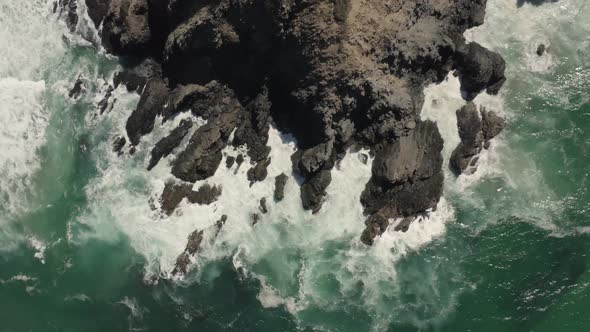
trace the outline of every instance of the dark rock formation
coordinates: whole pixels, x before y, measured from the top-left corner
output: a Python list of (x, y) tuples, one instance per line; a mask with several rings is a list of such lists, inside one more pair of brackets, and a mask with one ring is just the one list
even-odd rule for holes
[(275, 181), (274, 198), (276, 202), (282, 201), (284, 197), (284, 193), (286, 184), (288, 178), (286, 174), (282, 173), (281, 174), (275, 177)]
[(112, 108), (113, 107), (116, 100), (116, 99), (112, 98), (113, 87), (109, 85), (108, 85), (105, 92), (104, 93), (103, 99), (100, 100), (97, 105), (100, 114), (102, 114), (105, 112), (109, 112)]
[(151, 152), (151, 158), (148, 165), (147, 169), (150, 170), (155, 166), (156, 166), (160, 159), (167, 156), (180, 144), (182, 140), (187, 134), (193, 125), (192, 121), (188, 119), (183, 119), (180, 123), (178, 127), (176, 128), (167, 136), (158, 141), (155, 146)]
[(268, 213), (268, 209), (266, 203), (266, 197), (265, 199), (264, 197), (260, 199), (259, 204), (259, 210), (264, 214)]
[(473, 41), (459, 51), (459, 59), (457, 63), (461, 85), (461, 89), (466, 100), (471, 101), (481, 92), (485, 90), (489, 94), (497, 94), (507, 78), (504, 77), (505, 66), (505, 62), (501, 56), (484, 48)]
[(362, 238), (364, 243), (372, 244), (368, 239), (385, 231), (383, 219), (406, 217), (417, 215), (429, 209), (435, 208), (441, 196), (444, 177), (441, 167), (443, 142), (435, 123), (428, 121), (418, 123), (414, 129), (406, 136), (402, 137), (394, 143), (386, 144), (377, 151), (372, 168), (372, 176), (361, 196), (361, 201), (365, 208), (365, 212), (372, 216), (367, 221), (367, 228)]
[(222, 215), (220, 219), (215, 223), (215, 237), (217, 237), (222, 228), (225, 224), (228, 218), (227, 215)]
[(126, 143), (126, 138), (123, 136), (116, 136), (113, 140), (112, 146), (113, 152), (118, 153), (116, 154), (120, 155), (122, 154), (122, 150)]
[(535, 6), (539, 6), (545, 3), (554, 3), (560, 1), (558, 0), (517, 0), (517, 5), (518, 7), (522, 7), (526, 2)]
[[(59, 16), (64, 19), (68, 28), (70, 32), (74, 32), (77, 26), (79, 20), (77, 11), (78, 9), (78, 5), (77, 0), (59, 0)], [(57, 10), (57, 3), (54, 3), (54, 14)]]
[(492, 111), (488, 111), (482, 107), (479, 113), (475, 104), (470, 102), (456, 112), (459, 134), (461, 141), (452, 154), (449, 165), (455, 174), (471, 174), (476, 171), (477, 167), (478, 156), (483, 148), (488, 149), (490, 146), (490, 140), (499, 135), (505, 126), (505, 120), (497, 115)]
[[(187, 109), (208, 122), (195, 132), (185, 150), (179, 154), (172, 168), (172, 174), (184, 181), (194, 182), (212, 176), (223, 158), (221, 151), (230, 143), (236, 146), (245, 145), (252, 165), (247, 174), (251, 183), (265, 179), (269, 162), (268, 129), (271, 123), (284, 132), (291, 133), (297, 140), (298, 150), (292, 158), (294, 171), (303, 178), (301, 196), (304, 208), (318, 212), (331, 179), (330, 171), (351, 145), (355, 144), (372, 150), (381, 166), (373, 168), (373, 176), (362, 197), (368, 216), (379, 212), (386, 218), (416, 214), (435, 206), (442, 191), (442, 176), (440, 158), (440, 136), (434, 124), (421, 121), (419, 113), (424, 103), (423, 88), (428, 84), (441, 82), (452, 69), (460, 78), (465, 99), (472, 100), (479, 92), (497, 93), (504, 81), (504, 62), (500, 56), (474, 43), (466, 44), (463, 34), (466, 30), (483, 23), (486, 0), (431, 0), (411, 1), (389, 0), (360, 1), (338, 0), (225, 0), (204, 1), (110, 0), (107, 12), (93, 0), (88, 10), (95, 23), (104, 17), (102, 34), (105, 47), (114, 54), (155, 59), (162, 67), (162, 73), (148, 80), (139, 104), (127, 123), (128, 137), (133, 145), (138, 145), (141, 136), (151, 131), (155, 117), (161, 114), (165, 120)], [(394, 166), (399, 161), (407, 170)], [(243, 160), (238, 157), (236, 172)], [(228, 142), (232, 131), (235, 139)]]
[(182, 183), (177, 183), (174, 181), (170, 181), (166, 183), (166, 184), (160, 199), (161, 208), (166, 214), (170, 215), (176, 208), (181, 201), (191, 192), (192, 184)]
[(206, 184), (202, 184), (197, 191), (193, 191), (189, 193), (187, 197), (188, 201), (194, 204), (207, 205), (211, 204), (217, 200), (222, 193), (222, 188), (219, 186)]
[(142, 93), (138, 104), (136, 108), (128, 119), (126, 125), (126, 130), (131, 143), (138, 146), (141, 136), (151, 132), (153, 128), (156, 116), (161, 113), (168, 100), (169, 90), (162, 79), (158, 78), (151, 78), (146, 85)]
[(226, 159), (226, 167), (229, 169), (234, 165), (235, 161), (235, 157), (231, 156), (228, 156)]
[(77, 99), (86, 89), (84, 82), (81, 76), (79, 76), (76, 80), (71, 90), (69, 91), (68, 96), (73, 99)]
[(203, 231), (196, 230), (189, 235), (186, 247), (183, 253), (179, 255), (176, 261), (175, 267), (172, 272), (172, 275), (183, 275), (187, 273), (190, 262), (190, 257), (196, 254), (200, 248), (203, 240)]
[(482, 150), (483, 144), (482, 122), (481, 120), (475, 104), (470, 102), (456, 112), (459, 135), (461, 141), (452, 154), (449, 165), (456, 174), (464, 173), (469, 167), (470, 169), (469, 174), (476, 170), (477, 157)]
[(318, 212), (325, 200), (326, 190), (329, 185), (331, 181), (331, 172), (328, 170), (322, 170), (309, 178), (304, 182), (301, 188), (301, 198), (304, 210), (311, 210), (314, 214)]
[(546, 50), (546, 46), (543, 44), (539, 44), (538, 49), (537, 47), (536, 53), (538, 56), (542, 56), (545, 52)]

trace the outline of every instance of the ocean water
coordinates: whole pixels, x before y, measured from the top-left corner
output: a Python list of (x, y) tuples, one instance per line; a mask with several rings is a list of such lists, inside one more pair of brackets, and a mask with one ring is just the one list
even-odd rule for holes
[[(74, 35), (52, 11), (51, 0), (2, 0), (0, 6), (0, 331), (469, 331), (585, 331), (590, 329), (590, 232), (588, 179), (590, 171), (590, 24), (590, 4), (583, 0), (568, 0), (518, 8), (515, 0), (489, 0), (485, 25), (466, 32), (466, 37), (502, 54), (507, 62), (508, 81), (499, 96), (479, 95), (476, 102), (507, 117), (508, 128), (481, 157), (478, 173), (457, 178), (447, 171), (443, 201), (430, 216), (411, 225), (408, 233), (387, 232), (369, 249), (357, 239), (364, 227), (359, 195), (370, 174), (370, 164), (362, 164), (358, 153), (350, 153), (334, 171), (326, 205), (316, 217), (301, 210), (295, 177), (289, 176), (285, 199), (278, 204), (271, 200), (275, 174), (291, 174), (289, 157), (295, 146), (292, 138), (270, 129), (271, 162), (268, 179), (249, 188), (244, 167), (238, 170), (222, 167), (206, 182), (224, 187), (219, 201), (209, 206), (184, 204), (169, 218), (152, 209), (170, 174), (167, 158), (150, 172), (145, 170), (152, 144), (172, 129), (186, 114), (160, 126), (142, 140), (135, 155), (116, 156), (110, 149), (113, 136), (124, 133), (125, 121), (140, 97), (117, 88), (113, 108), (101, 115), (96, 106), (118, 66), (117, 61), (78, 36), (97, 39), (83, 14)], [(462, 106), (457, 79), (450, 75), (444, 83), (427, 88), (423, 117), (436, 120), (445, 140), (444, 156), (447, 160), (458, 141), (454, 111)], [(170, 273), (192, 230), (205, 230), (204, 244), (185, 278), (172, 277)], [(269, 203), (269, 211), (254, 228), (249, 221), (263, 196)], [(85, 82), (85, 92), (75, 100), (67, 96), (78, 76)], [(216, 238), (213, 226), (223, 213), (229, 220)], [(550, 48), (541, 58), (534, 53), (541, 42)], [(238, 155), (240, 149), (226, 148), (224, 155)]]

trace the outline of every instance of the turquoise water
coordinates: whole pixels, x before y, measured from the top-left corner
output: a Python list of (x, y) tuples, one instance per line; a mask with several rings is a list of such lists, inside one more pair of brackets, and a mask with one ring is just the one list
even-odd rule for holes
[[(567, 331), (590, 330), (590, 259), (590, 222), (586, 216), (590, 203), (588, 188), (590, 133), (590, 38), (590, 6), (583, 0), (566, 0), (537, 7), (526, 5), (520, 9), (510, 0), (490, 0), (485, 26), (467, 32), (467, 37), (501, 53), (508, 62), (508, 81), (499, 97), (481, 96), (475, 101), (506, 116), (510, 125), (483, 156), (477, 174), (455, 178), (447, 172), (444, 200), (431, 218), (413, 224), (407, 234), (388, 232), (370, 249), (357, 241), (364, 224), (358, 197), (369, 176), (370, 165), (363, 165), (353, 153), (333, 173), (328, 202), (315, 218), (300, 210), (294, 179), (288, 181), (285, 202), (269, 204), (270, 211), (254, 229), (248, 221), (260, 198), (272, 196), (272, 180), (248, 188), (244, 168), (236, 173), (221, 168), (209, 182), (224, 186), (221, 200), (209, 208), (182, 204), (177, 214), (164, 218), (149, 207), (170, 174), (167, 162), (162, 162), (151, 172), (145, 171), (150, 145), (182, 119), (158, 127), (144, 141), (134, 156), (117, 157), (110, 150), (112, 136), (123, 133), (125, 121), (139, 97), (116, 89), (113, 110), (99, 115), (96, 106), (118, 63), (64, 28), (44, 0), (7, 0), (0, 4), (0, 41), (9, 47), (0, 47), (0, 193), (0, 331)], [(423, 117), (436, 119), (446, 142), (444, 153), (448, 157), (458, 140), (453, 112), (462, 105), (457, 81), (451, 76), (444, 84), (428, 88)], [(184, 280), (169, 277), (177, 255), (184, 249), (186, 238), (194, 229), (205, 229), (205, 245)], [(294, 142), (272, 130), (269, 144), (273, 147), (269, 179), (289, 168)], [(66, 95), (80, 73), (85, 79), (87, 91), (76, 101)], [(216, 240), (209, 227), (223, 214), (230, 219)], [(534, 54), (539, 43), (549, 45), (549, 53), (540, 58)], [(239, 151), (228, 148), (226, 154), (235, 155)]]

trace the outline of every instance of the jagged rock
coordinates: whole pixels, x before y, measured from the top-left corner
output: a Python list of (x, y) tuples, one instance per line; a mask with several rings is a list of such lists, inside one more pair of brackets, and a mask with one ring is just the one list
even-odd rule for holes
[(474, 42), (472, 42), (461, 49), (457, 67), (461, 84), (461, 89), (466, 100), (471, 101), (481, 92), (485, 90), (489, 94), (496, 95), (504, 83), (506, 79), (504, 75), (505, 67), (505, 60), (498, 54), (488, 50)]
[(102, 114), (106, 111), (110, 111), (114, 105), (114, 103), (116, 99), (111, 100), (112, 93), (113, 91), (113, 87), (109, 85), (107, 89), (103, 98), (98, 103), (98, 105), (99, 113)]
[[(377, 152), (372, 167), (372, 176), (361, 196), (361, 202), (365, 209), (365, 213), (371, 216), (377, 214), (387, 219), (413, 216), (421, 213), (436, 206), (442, 194), (442, 187), (444, 176), (441, 170), (443, 141), (435, 123), (428, 121), (422, 121), (406, 136), (402, 137), (394, 143), (387, 144)], [(375, 234), (370, 221), (365, 234)]]
[[(79, 20), (77, 12), (78, 7), (77, 0), (59, 0), (60, 12), (59, 16), (64, 18), (65, 21), (68, 28), (71, 32), (74, 32), (77, 26), (78, 20)], [(55, 13), (55, 8), (54, 11)]]
[(456, 112), (459, 135), (461, 142), (455, 149), (452, 154), (449, 165), (455, 174), (460, 174), (464, 172), (469, 168), (473, 171), (475, 171), (475, 166), (477, 161), (477, 157), (481, 151), (483, 146), (482, 122), (481, 120), (475, 104), (470, 102)]
[(256, 182), (260, 182), (266, 179), (266, 178), (268, 174), (267, 167), (270, 165), (271, 159), (270, 157), (258, 162), (257, 162), (255, 166), (252, 167), (248, 170), (247, 175), (248, 181), (250, 181), (250, 186), (251, 186)]
[(135, 146), (131, 146), (128, 151), (128, 152), (130, 155), (134, 155), (136, 151), (136, 147)]
[(226, 168), (230, 169), (233, 165), (234, 165), (235, 161), (236, 158), (232, 156), (228, 156), (226, 159)]
[(517, 0), (517, 7), (520, 7), (527, 3), (531, 4), (535, 6), (539, 6), (545, 3), (554, 3), (559, 1), (557, 0)]
[(304, 210), (311, 210), (313, 214), (317, 213), (320, 209), (325, 200), (326, 190), (329, 185), (331, 181), (331, 172), (328, 170), (322, 170), (314, 175), (310, 178), (304, 182), (301, 188), (301, 197)]
[(274, 198), (277, 202), (282, 201), (284, 197), (284, 193), (286, 184), (288, 178), (286, 174), (282, 173), (281, 174), (275, 177), (275, 181)]
[(368, 157), (369, 157), (368, 155), (364, 153), (360, 153), (358, 156), (360, 161), (364, 164), (366, 165), (368, 162)]
[(113, 152), (118, 153), (116, 154), (120, 155), (122, 154), (122, 150), (126, 143), (126, 138), (123, 136), (117, 136), (113, 139), (112, 148)]
[(333, 141), (320, 144), (312, 148), (305, 150), (299, 150), (292, 156), (293, 168), (296, 172), (304, 176), (309, 176), (325, 168), (331, 168), (333, 165)]
[(216, 238), (222, 228), (225, 224), (228, 218), (226, 214), (222, 215), (220, 219), (216, 221), (215, 226), (215, 236)]
[(148, 0), (110, 0), (109, 10), (103, 20), (102, 37), (103, 43), (106, 49), (115, 54), (122, 55), (128, 55), (141, 54), (147, 51), (150, 42), (151, 34), (148, 17), (149, 11)]
[(449, 165), (455, 174), (471, 174), (476, 171), (477, 167), (478, 156), (483, 148), (488, 149), (490, 146), (490, 140), (497, 136), (503, 129), (505, 125), (505, 120), (494, 113), (482, 107), (479, 113), (475, 104), (470, 102), (456, 112), (459, 134), (461, 141), (452, 154)]
[(259, 162), (267, 158), (270, 152), (270, 147), (266, 145), (268, 140), (268, 133), (270, 126), (270, 103), (268, 100), (267, 92), (265, 91), (259, 95), (251, 102), (246, 106), (245, 111), (241, 113), (238, 126), (234, 135), (233, 144), (236, 148), (242, 145), (247, 145), (247, 153), (251, 161), (255, 162)]
[(99, 27), (107, 13), (109, 8), (110, 1), (100, 0), (85, 0), (86, 5), (88, 14), (95, 26), (95, 29)]
[(260, 215), (257, 213), (252, 213), (251, 216), (251, 222), (252, 226), (255, 226), (260, 220)]
[(190, 263), (190, 257), (196, 254), (200, 248), (203, 240), (203, 231), (196, 230), (189, 235), (186, 247), (183, 253), (180, 254), (176, 261), (175, 267), (172, 272), (173, 275), (187, 274), (188, 266)]
[(536, 53), (538, 56), (542, 56), (545, 52), (546, 50), (546, 46), (543, 44), (539, 44), (538, 49), (537, 47)]
[(129, 92), (136, 91), (141, 93), (150, 78), (157, 78), (161, 76), (161, 66), (153, 58), (147, 58), (138, 64), (134, 64), (116, 73), (113, 78), (114, 87), (116, 88), (121, 84), (123, 84)]
[(207, 205), (211, 204), (217, 200), (222, 193), (222, 187), (214, 185), (210, 185), (206, 183), (201, 186), (197, 191), (193, 191), (189, 193), (187, 197), (189, 201), (194, 204)]
[(208, 119), (216, 116), (229, 106), (227, 104), (235, 103), (232, 90), (226, 86), (216, 81), (212, 81), (205, 85), (192, 84), (184, 85), (179, 85), (171, 92), (170, 101), (163, 112), (164, 122), (168, 119), (179, 112), (185, 111), (190, 109), (194, 115), (207, 120)]
[(371, 246), (374, 242), (374, 238), (383, 234), (387, 229), (390, 223), (388, 218), (379, 213), (375, 213), (377, 214), (372, 215), (367, 219), (365, 223), (367, 227), (366, 228), (361, 235), (361, 241), (365, 244)]
[(264, 198), (261, 198), (259, 204), (259, 208), (261, 212), (261, 213), (266, 214), (268, 211), (266, 203), (266, 198), (262, 197)]
[(409, 227), (414, 220), (416, 218), (412, 217), (406, 217), (408, 218), (404, 218), (395, 226), (394, 230), (396, 231), (407, 232), (409, 228)]
[(157, 115), (162, 111), (168, 100), (169, 90), (163, 81), (159, 78), (151, 78), (148, 82), (141, 96), (138, 104), (136, 108), (128, 119), (126, 125), (126, 131), (131, 143), (138, 146), (141, 136), (145, 135), (151, 132), (154, 126), (154, 122)]
[(192, 136), (186, 149), (179, 155), (172, 168), (172, 174), (185, 181), (192, 182), (205, 179), (213, 175), (217, 169), (222, 159), (222, 149), (226, 146), (228, 138), (236, 125), (238, 112), (241, 110), (241, 106), (237, 100), (231, 95), (227, 95), (225, 99), (218, 105), (218, 113), (214, 118), (210, 118), (206, 124), (198, 128)]
[(173, 181), (166, 182), (166, 184), (160, 199), (161, 208), (166, 214), (170, 215), (176, 208), (181, 201), (190, 193), (192, 188), (192, 184), (182, 183), (177, 183)]
[(189, 131), (193, 125), (192, 121), (189, 119), (183, 119), (180, 123), (178, 127), (176, 128), (167, 136), (158, 141), (154, 147), (151, 152), (151, 158), (148, 165), (147, 169), (150, 170), (159, 162), (161, 158), (168, 156), (178, 146)]
[(68, 96), (73, 99), (77, 99), (86, 89), (84, 82), (81, 76), (79, 76), (76, 80), (73, 87), (69, 92)]
[[(424, 103), (423, 87), (442, 81), (452, 69), (458, 72), (465, 99), (472, 100), (479, 92), (497, 93), (504, 80), (504, 62), (500, 56), (474, 43), (467, 44), (463, 35), (466, 30), (483, 23), (486, 0), (418, 1), (381, 0), (353, 2), (346, 0), (276, 1), (226, 0), (198, 2), (182, 1), (112, 0), (103, 28), (103, 41), (107, 49), (117, 54), (134, 54), (142, 57), (153, 56), (162, 64), (162, 87), (165, 78), (173, 94), (165, 87), (152, 103), (159, 106), (138, 108), (128, 123), (128, 137), (135, 146), (141, 136), (151, 130), (155, 116), (160, 113), (166, 118), (188, 109), (209, 122), (195, 132), (186, 150), (179, 155), (171, 171), (178, 178), (193, 182), (213, 175), (223, 157), (221, 151), (226, 145), (231, 132), (237, 127), (235, 144), (246, 144), (250, 161), (257, 166), (248, 171), (251, 181), (266, 177), (265, 162), (268, 158), (266, 143), (269, 122), (295, 137), (299, 151), (293, 157), (294, 171), (303, 176), (302, 197), (305, 207), (317, 211), (329, 181), (327, 175), (350, 145), (357, 144), (375, 151), (376, 155), (373, 176), (362, 197), (369, 216), (380, 210), (384, 216), (421, 213), (436, 204), (443, 190), (438, 131), (421, 121), (419, 113)], [(131, 10), (145, 3), (147, 10)], [(386, 156), (383, 151), (390, 151), (395, 157)], [(422, 132), (429, 132), (429, 138), (423, 138)], [(421, 158), (415, 151), (425, 151)]]
[(483, 135), (485, 142), (485, 149), (489, 148), (490, 140), (494, 138), (502, 132), (506, 124), (504, 118), (500, 117), (496, 113), (492, 111), (487, 111), (483, 106), (480, 110), (482, 119), (482, 127)]

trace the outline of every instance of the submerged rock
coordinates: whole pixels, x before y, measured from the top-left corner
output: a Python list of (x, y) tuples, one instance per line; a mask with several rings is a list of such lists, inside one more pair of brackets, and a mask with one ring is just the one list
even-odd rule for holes
[(126, 143), (126, 138), (123, 136), (116, 136), (113, 140), (112, 145), (113, 149), (112, 150), (119, 155), (123, 154), (122, 150)]
[(86, 89), (84, 82), (81, 76), (79, 76), (76, 80), (71, 90), (69, 91), (68, 96), (73, 99), (77, 99)]
[(538, 56), (542, 56), (545, 52), (546, 50), (546, 46), (543, 44), (539, 44), (538, 49), (537, 47), (536, 53)]

